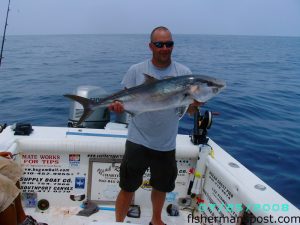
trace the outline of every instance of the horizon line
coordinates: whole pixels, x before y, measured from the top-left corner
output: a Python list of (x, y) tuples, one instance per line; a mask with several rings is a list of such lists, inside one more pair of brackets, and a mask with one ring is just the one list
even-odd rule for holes
[[(150, 35), (150, 33), (39, 33), (41, 34), (35, 33), (30, 33), (26, 34), (6, 34), (6, 36), (62, 36), (81, 35)], [(269, 34), (219, 34), (199, 33), (176, 33), (174, 32), (171, 34), (176, 35), (194, 35), (213, 36), (242, 36), (269, 37), (288, 37), (295, 38), (300, 37), (300, 35), (285, 35), (279, 34), (281, 35)], [(3, 36), (4, 35), (0, 35), (1, 39)]]

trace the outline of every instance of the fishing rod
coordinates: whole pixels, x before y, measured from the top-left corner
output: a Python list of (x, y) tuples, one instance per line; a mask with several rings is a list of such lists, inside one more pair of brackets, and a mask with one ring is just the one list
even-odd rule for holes
[(0, 54), (0, 68), (1, 66), (2, 59), (4, 44), (5, 40), (6, 30), (8, 23), (7, 24), (8, 18), (10, 7), (10, 0), (8, 2), (8, 4), (6, 18), (5, 24), (4, 26), (4, 30), (2, 40), (2, 42)]

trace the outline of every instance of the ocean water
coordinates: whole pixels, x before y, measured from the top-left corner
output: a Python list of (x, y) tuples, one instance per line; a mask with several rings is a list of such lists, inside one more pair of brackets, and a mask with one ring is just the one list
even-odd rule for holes
[[(264, 181), (295, 205), (300, 208), (300, 108), (300, 37), (219, 36), (207, 35), (174, 35), (175, 45), (173, 59), (186, 65), (196, 74), (204, 74), (224, 79), (227, 83), (227, 87), (222, 93), (205, 104), (201, 111), (210, 110), (221, 113), (213, 119), (213, 127), (208, 131), (211, 138)], [(71, 92), (80, 85), (93, 85), (100, 86), (110, 93), (121, 89), (120, 81), (130, 65), (147, 59), (151, 56), (148, 46), (148, 35), (54, 35), (52, 36), (7, 36), (4, 51), (4, 57), (0, 71), (0, 123), (30, 122), (34, 125), (59, 126), (66, 126), (69, 112), (69, 101), (62, 95)], [(189, 134), (193, 126), (193, 119), (186, 115), (180, 122), (179, 133)]]

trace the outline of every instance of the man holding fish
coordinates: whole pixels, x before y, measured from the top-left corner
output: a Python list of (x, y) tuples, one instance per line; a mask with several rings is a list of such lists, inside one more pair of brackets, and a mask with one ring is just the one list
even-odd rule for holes
[(180, 117), (187, 111), (191, 114), (195, 112), (195, 108), (199, 106), (213, 97), (221, 91), (226, 85), (224, 81), (212, 77), (201, 75), (192, 75), (190, 70), (185, 66), (172, 60), (171, 56), (174, 44), (171, 33), (166, 27), (157, 27), (151, 32), (149, 47), (152, 52), (152, 59), (131, 66), (123, 79), (122, 84), (125, 89), (103, 98), (96, 102), (83, 97), (71, 94), (66, 94), (65, 96), (80, 103), (83, 107), (84, 111), (77, 124), (78, 127), (97, 108), (106, 106), (112, 111), (119, 113), (126, 111), (131, 114), (131, 118), (128, 129), (128, 137), (126, 142), (125, 153), (121, 164), (120, 175), (120, 184), (121, 190), (117, 198), (116, 205), (116, 221), (120, 222), (124, 221), (135, 191), (139, 188), (143, 180), (143, 175), (149, 167), (151, 174), (150, 182), (152, 189), (151, 197), (153, 209), (153, 213), (150, 225), (163, 225), (161, 214), (167, 192), (171, 192), (175, 187), (175, 181), (177, 174), (177, 167), (175, 157), (176, 139)]
[[(155, 225), (162, 225), (164, 224), (161, 218), (161, 214), (167, 192), (171, 192), (175, 187), (175, 180), (177, 176), (177, 166), (175, 157), (176, 137), (178, 130), (179, 117), (175, 108), (170, 108), (157, 111), (146, 112), (132, 117), (129, 126), (125, 152), (121, 166), (120, 177), (120, 185), (121, 189), (116, 202), (116, 221), (120, 222), (124, 221), (135, 191), (139, 188), (142, 183), (145, 171), (150, 167), (151, 175), (150, 183), (152, 187), (151, 197), (153, 212), (150, 224)], [(171, 77), (192, 74), (189, 68), (183, 65), (171, 60), (171, 56), (174, 44), (171, 33), (167, 28), (162, 26), (154, 29), (151, 34), (149, 46), (152, 52), (152, 59), (131, 66), (122, 81), (122, 85), (127, 89), (155, 80), (160, 80)], [(123, 105), (120, 101), (116, 101), (109, 106), (110, 110), (120, 113), (124, 111)], [(199, 102), (194, 101), (190, 106), (188, 111), (192, 114), (194, 106), (200, 106)]]

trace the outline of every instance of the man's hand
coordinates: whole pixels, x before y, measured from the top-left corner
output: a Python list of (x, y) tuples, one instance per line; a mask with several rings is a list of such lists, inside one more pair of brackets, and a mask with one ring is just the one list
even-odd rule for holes
[(189, 106), (187, 110), (187, 113), (188, 111), (189, 115), (192, 115), (196, 113), (197, 112), (197, 108), (200, 106), (204, 105), (204, 103), (196, 101), (195, 99), (194, 102), (191, 104)]
[(117, 113), (121, 113), (124, 112), (124, 107), (122, 103), (118, 101), (115, 101), (109, 105), (108, 108), (109, 110)]
[(0, 152), (0, 156), (7, 158), (12, 158), (12, 153), (10, 152)]

